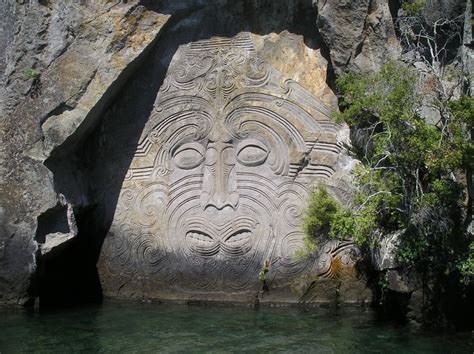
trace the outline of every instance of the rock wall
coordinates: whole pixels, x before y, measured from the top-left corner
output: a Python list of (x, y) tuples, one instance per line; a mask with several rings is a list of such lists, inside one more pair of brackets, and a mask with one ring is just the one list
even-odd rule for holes
[[(343, 201), (350, 195), (349, 172), (353, 163), (344, 150), (349, 132), (329, 119), (331, 110), (337, 109), (337, 100), (330, 87), (332, 72), (373, 70), (398, 52), (387, 2), (319, 2), (314, 5), (307, 0), (281, 2), (265, 0), (221, 1), (40, 1), (1, 2), (0, 61), (0, 177), (0, 303), (21, 304), (38, 294), (45, 304), (87, 299), (89, 290), (112, 296), (181, 299), (220, 299), (228, 286), (247, 284), (244, 292), (229, 292), (228, 300), (251, 301), (265, 288), (265, 301), (370, 301), (365, 275), (357, 271), (361, 253), (350, 243), (323, 245), (317, 258), (302, 261), (296, 255), (302, 244), (300, 213), (310, 188), (321, 181), (330, 185), (335, 196)], [(169, 205), (173, 187), (191, 175), (191, 164), (197, 172), (196, 190), (184, 200), (196, 200), (195, 217), (205, 201), (215, 210), (204, 217), (213, 228), (178, 232), (182, 221), (174, 221)], [(237, 228), (227, 236), (220, 231), (231, 217), (220, 212), (258, 215), (259, 227)], [(154, 190), (137, 211), (129, 208), (127, 189), (137, 194), (160, 183), (168, 188), (164, 194)], [(172, 124), (164, 136), (157, 128), (168, 117), (189, 111), (189, 118)], [(258, 204), (264, 198), (265, 217), (241, 201), (246, 199)], [(209, 149), (221, 152), (218, 165), (209, 162)], [(255, 178), (239, 186), (239, 174), (256, 173)], [(258, 274), (268, 264), (268, 277), (263, 284)], [(201, 291), (208, 285), (190, 286), (195, 281), (210, 284), (211, 291)], [(265, 184), (268, 190), (258, 191), (252, 183)], [(218, 166), (232, 169), (217, 177)], [(224, 146), (232, 153), (228, 160), (223, 157)], [(189, 148), (173, 139), (184, 138)], [(167, 107), (168, 94), (176, 101)], [(102, 285), (98, 283), (97, 261)]]
[(329, 49), (333, 68), (338, 75), (344, 72), (369, 72), (378, 70), (386, 61), (397, 59), (402, 52), (396, 35), (388, 0), (320, 0), (316, 2), (318, 14), (317, 25), (324, 40)]
[[(134, 66), (138, 64), (140, 57), (155, 40), (169, 16), (160, 14), (136, 3), (106, 2), (88, 2), (79, 4), (73, 1), (55, 2), (18, 1), (0, 3), (3, 21), (0, 41), (2, 48), (0, 100), (0, 135), (2, 143), (0, 149), (0, 204), (2, 233), (0, 237), (0, 300), (5, 303), (16, 303), (25, 301), (32, 276), (35, 271), (38, 240), (48, 244), (48, 234), (60, 231), (66, 235), (71, 231), (56, 225), (68, 209), (61, 204), (60, 196), (54, 184), (54, 176), (43, 163), (57, 147), (65, 144), (71, 148), (74, 144), (74, 136), (90, 129), (98, 116), (130, 74)], [(38, 224), (43, 219), (45, 226)]]

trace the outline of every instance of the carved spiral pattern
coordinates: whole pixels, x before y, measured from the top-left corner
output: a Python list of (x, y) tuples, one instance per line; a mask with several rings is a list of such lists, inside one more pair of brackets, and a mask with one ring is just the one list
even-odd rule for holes
[(302, 205), (292, 204), (286, 206), (283, 211), (283, 214), (286, 221), (290, 226), (297, 227), (301, 224), (301, 222), (304, 210)]
[(280, 262), (281, 267), (279, 269), (280, 273), (282, 273), (286, 276), (294, 276), (300, 273), (306, 269), (309, 265), (310, 261), (301, 257), (299, 254), (306, 249), (303, 240), (303, 235), (300, 231), (296, 231), (287, 235), (282, 239), (281, 244), (282, 256)]
[[(303, 153), (319, 148), (329, 153), (338, 153), (333, 144), (313, 141), (321, 133), (321, 127), (307, 111), (308, 101), (295, 102), (295, 97), (307, 99), (307, 94), (292, 81), (287, 80), (283, 86), (281, 74), (258, 58), (247, 34), (234, 39), (214, 38), (180, 47), (163, 82), (147, 125), (123, 183), (112, 226), (103, 248), (110, 272), (116, 277), (140, 278), (148, 284), (152, 283), (193, 293), (232, 289), (237, 292), (260, 288), (259, 272), (265, 262), (271, 263), (269, 278), (283, 282), (293, 279), (312, 267), (312, 262), (299, 259), (297, 255), (304, 247), (301, 221), (310, 183), (315, 180), (318, 165), (306, 169), (304, 183), (296, 177), (304, 167), (298, 164)], [(338, 245), (322, 249), (317, 273), (324, 278), (333, 276), (332, 260), (338, 257), (343, 265), (351, 266), (355, 259), (348, 245)], [(330, 176), (334, 169), (329, 165), (326, 175)]]
[(148, 134), (148, 138), (151, 143), (155, 144), (159, 144), (160, 142), (160, 133), (158, 131), (154, 130), (153, 130)]

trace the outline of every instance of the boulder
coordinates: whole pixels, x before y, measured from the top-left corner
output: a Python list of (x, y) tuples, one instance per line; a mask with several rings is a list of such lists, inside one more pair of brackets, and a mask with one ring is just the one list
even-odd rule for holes
[(396, 34), (392, 18), (387, 0), (329, 0), (321, 1), (314, 2), (318, 12), (317, 25), (320, 33), (328, 49), (333, 68), (337, 74), (348, 72), (355, 72), (360, 73), (376, 71), (385, 63), (400, 56), (401, 50)]

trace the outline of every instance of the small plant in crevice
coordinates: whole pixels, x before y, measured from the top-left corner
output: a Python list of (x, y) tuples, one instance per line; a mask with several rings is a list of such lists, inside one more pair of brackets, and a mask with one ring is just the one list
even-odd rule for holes
[(39, 79), (40, 75), (41, 75), (39, 71), (40, 70), (38, 70), (34, 68), (28, 68), (23, 71), (23, 72), (26, 78), (28, 79), (35, 80)]
[(270, 264), (269, 260), (265, 260), (259, 273), (259, 280), (262, 285), (262, 290), (265, 291), (269, 291), (269, 289), (267, 281), (267, 275), (270, 269)]
[(34, 98), (38, 96), (40, 94), (41, 90), (41, 81), (40, 79), (41, 75), (40, 71), (34, 68), (28, 68), (23, 71), (23, 73), (26, 79), (31, 80), (32, 80), (30, 92), (30, 97)]
[(389, 283), (388, 282), (387, 275), (386, 271), (383, 271), (378, 274), (378, 287), (380, 291), (379, 305), (382, 305), (385, 299), (386, 293), (387, 292)]

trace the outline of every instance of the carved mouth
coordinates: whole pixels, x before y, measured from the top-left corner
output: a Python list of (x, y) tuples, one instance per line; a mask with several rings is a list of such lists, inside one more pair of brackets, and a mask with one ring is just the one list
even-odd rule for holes
[(243, 255), (250, 251), (254, 245), (259, 228), (259, 223), (253, 218), (246, 216), (238, 216), (224, 223), (220, 224), (215, 223), (207, 217), (196, 216), (187, 219), (184, 226), (185, 246), (192, 253), (207, 257), (221, 253), (230, 257)]
[(191, 240), (195, 242), (209, 243), (213, 243), (215, 242), (213, 238), (208, 234), (204, 232), (195, 230), (187, 232), (187, 233), (186, 237)]
[(233, 233), (225, 239), (225, 243), (228, 244), (238, 244), (242, 242), (246, 242), (251, 236), (252, 235), (252, 231), (246, 229), (242, 229)]
[(214, 230), (207, 232), (200, 230), (193, 229), (188, 231), (186, 234), (186, 239), (189, 246), (190, 250), (202, 256), (212, 256), (218, 253), (222, 250), (223, 253), (230, 255), (242, 255), (246, 253), (250, 250), (253, 231), (246, 228), (231, 232), (219, 232), (219, 230)]
[(186, 233), (186, 242), (188, 246), (191, 251), (205, 257), (209, 257), (218, 254), (221, 247), (220, 243), (215, 240), (211, 235), (205, 232), (198, 230), (191, 230)]

